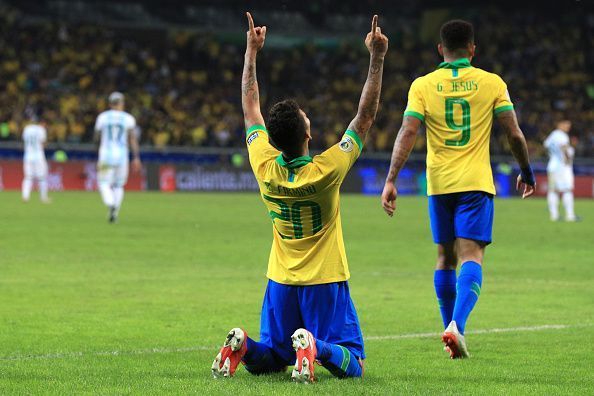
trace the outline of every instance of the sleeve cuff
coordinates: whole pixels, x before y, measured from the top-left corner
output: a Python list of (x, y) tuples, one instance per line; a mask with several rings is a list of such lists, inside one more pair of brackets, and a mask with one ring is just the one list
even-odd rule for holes
[(504, 106), (497, 108), (494, 109), (494, 114), (496, 115), (502, 112), (514, 110), (514, 106), (512, 105), (508, 105)]
[(424, 115), (414, 111), (408, 110), (409, 111), (405, 111), (403, 115), (406, 116), (411, 116), (416, 118), (423, 122), (425, 121), (425, 119)]
[(255, 131), (262, 131), (266, 133), (267, 135), (267, 131), (265, 126), (264, 125), (256, 124), (252, 126), (246, 131), (246, 137), (247, 137), (252, 133)]
[(359, 152), (360, 154), (363, 148), (363, 143), (361, 139), (357, 133), (355, 131), (351, 130), (346, 130), (345, 135), (346, 135), (353, 139), (357, 145), (359, 149)]

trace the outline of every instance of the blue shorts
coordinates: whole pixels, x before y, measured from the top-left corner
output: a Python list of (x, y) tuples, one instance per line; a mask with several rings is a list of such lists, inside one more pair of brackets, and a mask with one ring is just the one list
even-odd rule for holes
[(440, 244), (454, 241), (457, 238), (462, 238), (474, 240), (487, 244), (491, 243), (492, 239), (493, 216), (494, 214), (493, 195), (485, 192), (477, 191), (464, 192), (429, 196), (429, 211), (431, 227), (434, 242)]
[(365, 359), (363, 339), (356, 311), (350, 295), (347, 281), (326, 284), (307, 286), (297, 286), (285, 285), (269, 280), (264, 298), (261, 316), (260, 342), (270, 347), (286, 365), (293, 365), (296, 359), (295, 352), (292, 347), (291, 336), (297, 329), (304, 328), (310, 331), (314, 337), (323, 341), (343, 346), (353, 353), (357, 358)]

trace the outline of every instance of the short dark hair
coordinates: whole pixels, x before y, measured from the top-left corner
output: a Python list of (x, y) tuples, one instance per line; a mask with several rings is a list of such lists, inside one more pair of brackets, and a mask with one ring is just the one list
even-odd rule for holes
[(474, 44), (474, 29), (472, 23), (462, 20), (450, 20), (442, 25), (440, 32), (441, 44), (450, 51), (462, 50), (467, 48), (469, 44)]
[(277, 148), (289, 156), (293, 156), (298, 155), (306, 135), (306, 127), (304, 118), (300, 113), (300, 108), (296, 101), (289, 99), (277, 103), (273, 105), (269, 112), (268, 123), (267, 127), (269, 135), (272, 141)]

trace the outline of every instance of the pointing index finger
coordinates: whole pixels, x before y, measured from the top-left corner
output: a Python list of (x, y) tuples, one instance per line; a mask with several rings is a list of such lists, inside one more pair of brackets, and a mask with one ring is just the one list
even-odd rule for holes
[(375, 35), (377, 26), (378, 15), (374, 15), (372, 20), (372, 24), (371, 31), (372, 35)]
[(249, 29), (251, 32), (255, 32), (253, 19), (250, 13), (248, 12), (246, 12), (247, 20), (248, 18)]

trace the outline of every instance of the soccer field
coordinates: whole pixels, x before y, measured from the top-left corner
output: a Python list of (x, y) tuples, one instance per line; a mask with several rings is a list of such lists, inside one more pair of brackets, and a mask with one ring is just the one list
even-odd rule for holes
[(342, 213), (345, 240), (352, 276), (350, 284), (366, 341), (367, 358), (364, 380), (337, 380), (321, 367), (315, 369), (320, 382), (310, 386), (290, 383), (290, 373), (260, 377), (250, 376), (241, 366), (233, 380), (211, 379), (210, 366), (230, 327), (242, 326), (257, 339), (261, 301), (266, 283), (265, 274), (271, 239), (271, 223), (257, 194), (183, 194), (127, 193), (119, 224), (109, 226), (98, 193), (55, 193), (53, 205), (44, 206), (35, 199), (25, 206), (17, 193), (1, 192), (0, 201), (0, 394), (172, 394), (389, 394), (594, 394), (594, 201), (576, 201), (576, 212), (584, 218), (583, 223), (549, 223), (545, 200), (496, 200), (494, 243), (487, 251), (482, 295), (468, 323), (467, 340), (472, 359), (449, 361), (438, 336), (441, 324), (432, 283), (435, 249), (431, 242), (425, 198), (399, 198), (398, 214), (391, 220), (383, 214), (377, 197), (342, 196)]

